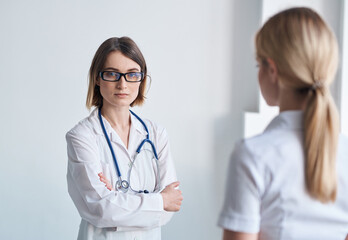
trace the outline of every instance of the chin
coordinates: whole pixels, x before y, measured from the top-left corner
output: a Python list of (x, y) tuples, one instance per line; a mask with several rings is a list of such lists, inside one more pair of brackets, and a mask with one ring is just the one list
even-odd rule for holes
[(121, 107), (121, 108), (125, 107), (129, 107), (130, 105), (129, 101), (118, 101), (116, 102), (112, 102), (111, 104), (112, 106), (117, 108)]

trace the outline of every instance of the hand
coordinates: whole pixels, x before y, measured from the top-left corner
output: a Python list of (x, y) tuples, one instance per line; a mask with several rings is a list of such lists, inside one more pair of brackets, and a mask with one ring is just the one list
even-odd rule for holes
[(107, 189), (111, 191), (111, 190), (115, 190), (112, 186), (111, 182), (104, 176), (102, 172), (98, 174), (98, 175), (100, 179), (100, 181), (104, 183)]
[(180, 210), (181, 204), (183, 199), (182, 192), (178, 189), (174, 189), (178, 187), (180, 183), (178, 181), (172, 183), (167, 186), (166, 187), (161, 193), (163, 200), (164, 210), (172, 212), (175, 212)]
[(225, 228), (223, 235), (223, 240), (259, 240), (258, 233), (250, 233), (238, 232), (227, 230)]

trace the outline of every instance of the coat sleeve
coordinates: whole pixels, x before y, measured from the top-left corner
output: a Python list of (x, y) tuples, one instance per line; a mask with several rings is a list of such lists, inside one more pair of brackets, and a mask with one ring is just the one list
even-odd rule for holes
[(251, 233), (259, 233), (260, 225), (261, 198), (264, 191), (264, 180), (262, 172), (264, 171), (252, 154), (252, 150), (248, 147), (244, 140), (238, 143), (237, 143), (231, 157), (227, 175), (225, 202), (218, 221), (218, 225), (223, 228), (233, 231)]
[(160, 226), (161, 219), (164, 212), (162, 196), (158, 193), (148, 194), (127, 194), (116, 191), (110, 191), (106, 189), (103, 183), (99, 181), (98, 173), (102, 172), (102, 167), (99, 158), (95, 135), (86, 131), (76, 131), (72, 130), (66, 134), (68, 157), (68, 170), (67, 174), (68, 190), (71, 197), (81, 217), (98, 228), (111, 227), (132, 228), (151, 228)]
[[(167, 132), (164, 128), (158, 127), (157, 134), (156, 133), (157, 139), (158, 157), (160, 172), (161, 188), (164, 189), (165, 187), (173, 182), (177, 181), (177, 178), (175, 168), (170, 149), (170, 146), (168, 138)], [(160, 225), (164, 225), (169, 222), (172, 217), (174, 213), (170, 212), (164, 211), (161, 216)]]

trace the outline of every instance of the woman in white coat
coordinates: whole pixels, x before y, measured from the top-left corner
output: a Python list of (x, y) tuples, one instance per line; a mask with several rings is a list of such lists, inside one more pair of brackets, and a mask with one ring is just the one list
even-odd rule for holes
[(171, 156), (166, 130), (152, 121), (143, 119), (129, 111), (129, 107), (143, 104), (147, 80), (147, 66), (144, 58), (134, 41), (127, 37), (118, 38), (114, 37), (107, 40), (98, 48), (91, 65), (89, 73), (89, 86), (86, 104), (88, 109), (95, 107), (90, 116), (82, 120), (66, 134), (68, 150), (68, 168), (67, 177), (69, 193), (82, 219), (79, 230), (78, 239), (123, 239), (154, 240), (161, 239), (161, 232), (160, 227), (168, 222), (175, 211), (179, 211), (182, 199), (181, 191), (177, 189), (179, 185)]
[(218, 223), (224, 230), (224, 240), (248, 240), (263, 239), (272, 240), (311, 239), (316, 240), (339, 239), (344, 240), (348, 235), (348, 139), (339, 135), (339, 117), (328, 86), (334, 79), (338, 63), (338, 49), (335, 36), (319, 15), (309, 8), (292, 8), (279, 13), (269, 19), (258, 32), (255, 40), (257, 61), (259, 66), (259, 82), (262, 94), (268, 105), (279, 106), (280, 113), (271, 122), (262, 134), (242, 141), (237, 144), (231, 158), (226, 189), (226, 198)]

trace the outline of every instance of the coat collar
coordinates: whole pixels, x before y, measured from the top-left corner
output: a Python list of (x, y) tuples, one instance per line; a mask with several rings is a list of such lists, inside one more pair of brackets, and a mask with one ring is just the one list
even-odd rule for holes
[[(91, 113), (89, 117), (89, 120), (95, 132), (96, 133), (100, 135), (104, 135), (99, 119), (98, 113), (99, 109), (95, 108)], [(147, 133), (142, 123), (131, 114), (131, 124), (130, 135), (132, 135), (132, 133), (135, 133), (143, 136), (146, 137)], [(102, 116), (102, 118), (106, 131), (109, 136), (111, 141), (115, 141), (119, 137), (115, 131), (111, 126), (107, 120)]]
[(279, 129), (298, 130), (302, 130), (303, 128), (303, 111), (297, 110), (298, 111), (293, 110), (291, 111), (286, 111), (282, 112), (271, 121), (267, 127), (266, 126), (265, 132), (271, 131), (275, 129)]

